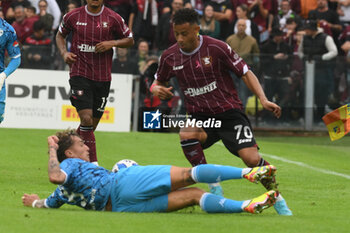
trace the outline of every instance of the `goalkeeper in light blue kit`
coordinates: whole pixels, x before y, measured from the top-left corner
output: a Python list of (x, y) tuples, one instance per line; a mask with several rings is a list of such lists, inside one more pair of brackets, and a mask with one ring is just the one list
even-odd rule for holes
[(189, 206), (200, 205), (201, 209), (209, 213), (238, 213), (242, 212), (259, 213), (275, 203), (277, 194), (273, 189), (252, 200), (236, 201), (212, 194), (196, 187), (186, 188), (187, 186), (197, 183), (210, 183), (232, 179), (247, 179), (252, 182), (257, 182), (261, 179), (272, 178), (277, 168), (271, 165), (252, 168), (239, 168), (228, 166), (215, 165), (207, 164), (189, 168), (184, 168), (165, 165), (135, 166), (121, 169), (116, 173), (95, 165), (89, 162), (89, 149), (77, 133), (73, 130), (67, 130), (48, 137), (49, 156), (48, 171), (50, 182), (58, 184), (58, 188), (47, 199), (40, 199), (37, 194), (23, 194), (22, 199), (23, 204), (35, 208), (58, 208), (64, 204), (76, 205), (87, 210), (104, 210), (118, 212), (168, 212), (178, 210)]
[[(4, 20), (0, 18), (0, 125), (4, 118), (5, 102), (6, 96), (5, 79), (16, 70), (19, 66), (21, 62), (21, 54), (19, 46), (17, 39), (16, 33), (13, 27)], [(6, 68), (4, 64), (5, 54), (6, 49), (11, 60)]]

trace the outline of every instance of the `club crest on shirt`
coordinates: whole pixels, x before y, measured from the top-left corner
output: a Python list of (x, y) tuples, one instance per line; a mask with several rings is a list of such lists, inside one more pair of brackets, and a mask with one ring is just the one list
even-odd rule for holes
[(108, 26), (108, 22), (102, 22), (102, 26), (103, 28), (107, 28)]
[(0, 31), (0, 38), (3, 34), (4, 32), (1, 28)]
[(84, 91), (82, 90), (71, 90), (72, 94), (73, 95), (82, 96), (84, 93)]
[(210, 56), (205, 57), (201, 58), (202, 64), (205, 66), (211, 66), (212, 61), (212, 57)]

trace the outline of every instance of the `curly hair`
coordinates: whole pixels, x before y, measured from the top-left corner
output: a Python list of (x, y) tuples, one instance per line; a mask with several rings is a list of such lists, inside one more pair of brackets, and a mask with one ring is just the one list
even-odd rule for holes
[(72, 146), (74, 142), (72, 137), (75, 136), (80, 137), (76, 130), (72, 129), (67, 129), (67, 130), (59, 132), (56, 133), (56, 137), (57, 136), (59, 140), (58, 143), (57, 156), (58, 160), (60, 163), (67, 158), (65, 154), (65, 152), (68, 148)]
[(199, 17), (197, 12), (193, 9), (184, 8), (179, 10), (174, 14), (173, 19), (173, 21), (175, 25), (179, 25), (187, 23), (194, 24), (198, 24), (198, 19)]

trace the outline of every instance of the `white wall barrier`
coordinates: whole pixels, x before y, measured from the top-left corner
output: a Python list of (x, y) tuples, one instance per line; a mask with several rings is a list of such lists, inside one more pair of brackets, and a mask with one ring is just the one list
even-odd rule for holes
[[(18, 69), (6, 80), (7, 90), (7, 95), (5, 113), (5, 119), (0, 127), (17, 128), (57, 129), (77, 128), (79, 122), (79, 118), (74, 107), (71, 104), (69, 99), (70, 91), (68, 71), (54, 71), (44, 70)], [(125, 132), (130, 131), (130, 127), (132, 91), (132, 75), (112, 74), (111, 88), (104, 115), (102, 117), (97, 129), (101, 131), (108, 131)]]

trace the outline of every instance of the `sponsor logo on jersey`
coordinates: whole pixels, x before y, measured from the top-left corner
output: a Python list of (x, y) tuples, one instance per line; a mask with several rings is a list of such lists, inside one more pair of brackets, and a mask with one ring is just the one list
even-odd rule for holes
[(205, 86), (197, 88), (186, 88), (188, 89), (184, 91), (185, 96), (186, 95), (190, 95), (188, 96), (192, 97), (204, 94), (211, 92), (216, 89), (217, 89), (217, 85), (216, 81), (213, 81), (213, 82)]
[(87, 26), (87, 23), (83, 22), (81, 22), (77, 21), (76, 25), (81, 26)]
[(95, 46), (93, 46), (86, 44), (80, 44), (82, 45), (78, 45), (78, 49), (82, 52), (95, 52)]
[[(14, 47), (18, 47), (19, 45), (17, 41), (14, 41), (13, 46)], [(1, 31), (0, 33), (1, 35)]]
[(103, 28), (108, 28), (108, 22), (102, 22)]
[(251, 138), (247, 138), (245, 139), (239, 139), (238, 144), (247, 143), (252, 141), (252, 139)]
[(206, 66), (211, 66), (212, 61), (212, 57), (210, 56), (206, 57), (201, 58), (202, 62), (203, 65)]
[(174, 70), (179, 70), (183, 69), (183, 65), (179, 66), (173, 66), (173, 70), (176, 71)]

